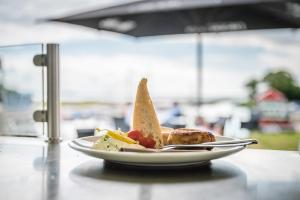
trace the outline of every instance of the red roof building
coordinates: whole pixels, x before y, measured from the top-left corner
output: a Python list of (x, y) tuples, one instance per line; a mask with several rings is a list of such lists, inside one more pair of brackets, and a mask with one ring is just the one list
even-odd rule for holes
[(259, 123), (260, 127), (264, 129), (267, 127), (277, 127), (280, 129), (284, 129), (289, 128), (290, 125), (288, 119), (288, 104), (287, 99), (284, 94), (277, 90), (273, 89), (270, 89), (265, 92), (257, 97), (256, 100), (257, 104), (257, 108), (259, 112)]
[(258, 96), (256, 99), (257, 102), (266, 101), (287, 101), (287, 99), (284, 94), (277, 90), (273, 89), (270, 89), (268, 90), (264, 93)]

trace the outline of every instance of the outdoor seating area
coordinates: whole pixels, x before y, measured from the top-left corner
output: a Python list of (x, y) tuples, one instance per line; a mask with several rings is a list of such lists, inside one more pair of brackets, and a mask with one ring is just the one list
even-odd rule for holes
[(19, 199), (29, 200), (42, 199), (49, 200), (74, 199), (137, 199), (141, 200), (160, 199), (276, 199), (298, 200), (300, 196), (300, 105), (300, 0), (226, 0), (222, 1), (188, 0), (113, 0), (102, 1), (66, 0), (12, 2), (0, 2), (0, 23), (4, 30), (0, 32), (0, 151), (0, 199), (10, 200)]

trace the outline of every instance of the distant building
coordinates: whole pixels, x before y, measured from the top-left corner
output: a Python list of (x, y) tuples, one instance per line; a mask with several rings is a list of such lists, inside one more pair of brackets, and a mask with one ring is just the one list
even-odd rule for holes
[(273, 132), (280, 131), (283, 129), (288, 129), (290, 128), (290, 124), (288, 118), (288, 111), (289, 111), (288, 107), (288, 103), (287, 99), (284, 94), (277, 90), (273, 89), (268, 89), (267, 91), (257, 96), (256, 100), (257, 104), (257, 109), (259, 117), (258, 121), (259, 125), (260, 128), (265, 131)]

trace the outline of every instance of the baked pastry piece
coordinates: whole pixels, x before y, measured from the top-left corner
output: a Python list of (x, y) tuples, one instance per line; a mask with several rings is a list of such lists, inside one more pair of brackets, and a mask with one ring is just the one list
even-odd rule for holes
[(133, 127), (132, 125), (133, 130), (137, 130), (141, 132), (144, 137), (155, 141), (155, 149), (159, 149), (163, 147), (163, 140), (162, 136), (159, 122), (156, 114), (155, 109), (149, 94), (147, 86), (147, 79), (143, 78), (140, 82), (137, 90), (134, 108), (133, 117)]
[(167, 144), (198, 144), (206, 142), (214, 142), (215, 140), (215, 138), (213, 134), (208, 131), (204, 131), (195, 129), (181, 128), (177, 129), (176, 129), (170, 134), (169, 135), (167, 140)]
[(163, 139), (164, 145), (167, 145), (168, 144), (167, 140), (169, 136), (174, 130), (173, 128), (165, 127), (161, 127), (161, 132)]

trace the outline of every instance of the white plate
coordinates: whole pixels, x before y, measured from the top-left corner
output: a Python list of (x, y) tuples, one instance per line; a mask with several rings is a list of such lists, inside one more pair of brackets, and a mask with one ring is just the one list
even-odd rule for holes
[[(85, 137), (71, 141), (69, 144), (70, 147), (85, 154), (89, 155), (96, 158), (100, 158), (106, 160), (110, 162), (127, 165), (138, 166), (151, 166), (155, 167), (160, 166), (164, 167), (168, 166), (172, 167), (177, 166), (184, 166), (202, 164), (212, 160), (224, 157), (240, 151), (244, 149), (244, 146), (235, 147), (219, 148), (214, 148), (210, 151), (205, 150), (193, 152), (172, 152), (152, 153), (130, 152), (116, 152), (101, 150), (95, 150), (85, 146), (90, 145), (100, 137), (98, 136), (91, 136), (89, 137)], [(216, 141), (222, 141), (235, 140), (235, 139), (227, 137), (220, 136), (216, 136)], [(83, 146), (79, 144), (76, 140), (80, 140), (80, 143), (87, 144)]]

